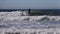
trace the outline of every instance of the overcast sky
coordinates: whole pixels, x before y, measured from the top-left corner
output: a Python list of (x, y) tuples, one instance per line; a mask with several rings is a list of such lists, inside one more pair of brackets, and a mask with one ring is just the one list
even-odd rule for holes
[(60, 9), (60, 0), (0, 0), (0, 9), (3, 9), (1, 8), (6, 9), (10, 9), (8, 8), (12, 9), (15, 9), (26, 8), (39, 9)]

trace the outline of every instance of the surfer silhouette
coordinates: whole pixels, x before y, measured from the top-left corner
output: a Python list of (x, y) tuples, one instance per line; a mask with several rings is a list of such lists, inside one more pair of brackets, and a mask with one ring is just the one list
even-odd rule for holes
[(30, 14), (31, 9), (29, 7), (28, 12), (29, 16)]

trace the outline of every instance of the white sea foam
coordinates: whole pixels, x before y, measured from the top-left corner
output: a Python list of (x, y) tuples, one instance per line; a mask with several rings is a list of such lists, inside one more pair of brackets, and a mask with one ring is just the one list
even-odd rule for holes
[(49, 16), (45, 15), (41, 16), (28, 16), (27, 10), (26, 12), (18, 11), (14, 11), (16, 12), (0, 12), (0, 34), (5, 34), (6, 32), (6, 34), (10, 32), (12, 33), (16, 33), (17, 32), (22, 34), (26, 34), (26, 32), (29, 34), (33, 33), (34, 34), (36, 31), (36, 34), (60, 34), (60, 28), (59, 30), (60, 26), (60, 16)]
[(28, 13), (24, 11), (25, 12), (20, 11), (22, 12), (18, 11), (14, 11), (16, 12), (0, 12), (0, 19), (7, 20), (18, 20), (16, 21), (27, 20), (28, 19), (32, 21), (42, 21), (46, 20), (50, 21), (55, 20), (56, 21), (60, 21), (60, 16), (46, 16), (48, 15), (40, 16), (28, 16), (27, 17)]

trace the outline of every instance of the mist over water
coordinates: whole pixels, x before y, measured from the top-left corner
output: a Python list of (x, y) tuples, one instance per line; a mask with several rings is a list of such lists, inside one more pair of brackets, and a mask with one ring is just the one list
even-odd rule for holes
[[(27, 32), (30, 33), (32, 29), (32, 32), (35, 32), (35, 30), (36, 30), (36, 32), (39, 32), (42, 31), (41, 33), (43, 34), (44, 33), (44, 34), (48, 34), (48, 30), (50, 33), (53, 32), (53, 34), (54, 34), (54, 32), (56, 33), (59, 33), (60, 30), (59, 28), (60, 28), (60, 16), (47, 16), (47, 15), (42, 15), (42, 16), (28, 16), (27, 10), (26, 12), (22, 12), (22, 11), (20, 12), (20, 11), (15, 11), (16, 12), (12, 11), (12, 12), (0, 12), (0, 32), (1, 32), (1, 34), (5, 34), (5, 32), (17, 32), (18, 31), (18, 32), (21, 32), (23, 34), (22, 31), (24, 32)], [(59, 30), (57, 30), (58, 28)], [(36, 29), (34, 30), (34, 29)], [(42, 29), (40, 30), (40, 29)], [(50, 31), (50, 30), (52, 30)], [(14, 30), (15, 30), (15, 31)], [(27, 30), (27, 31), (26, 31)], [(55, 31), (54, 31), (55, 30)], [(29, 32), (28, 31), (29, 31)], [(45, 32), (45, 33), (44, 32)], [(46, 33), (47, 32), (47, 33)], [(25, 34), (25, 33), (24, 34)]]

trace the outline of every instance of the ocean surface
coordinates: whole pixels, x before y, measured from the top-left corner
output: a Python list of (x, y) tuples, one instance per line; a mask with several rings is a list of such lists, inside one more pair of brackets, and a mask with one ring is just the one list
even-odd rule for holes
[(23, 11), (14, 11), (16, 12), (13, 11), (11, 12), (0, 12), (0, 34), (60, 34), (60, 16), (49, 16), (45, 15), (39, 16), (29, 16), (27, 12), (28, 11), (21, 12)]

